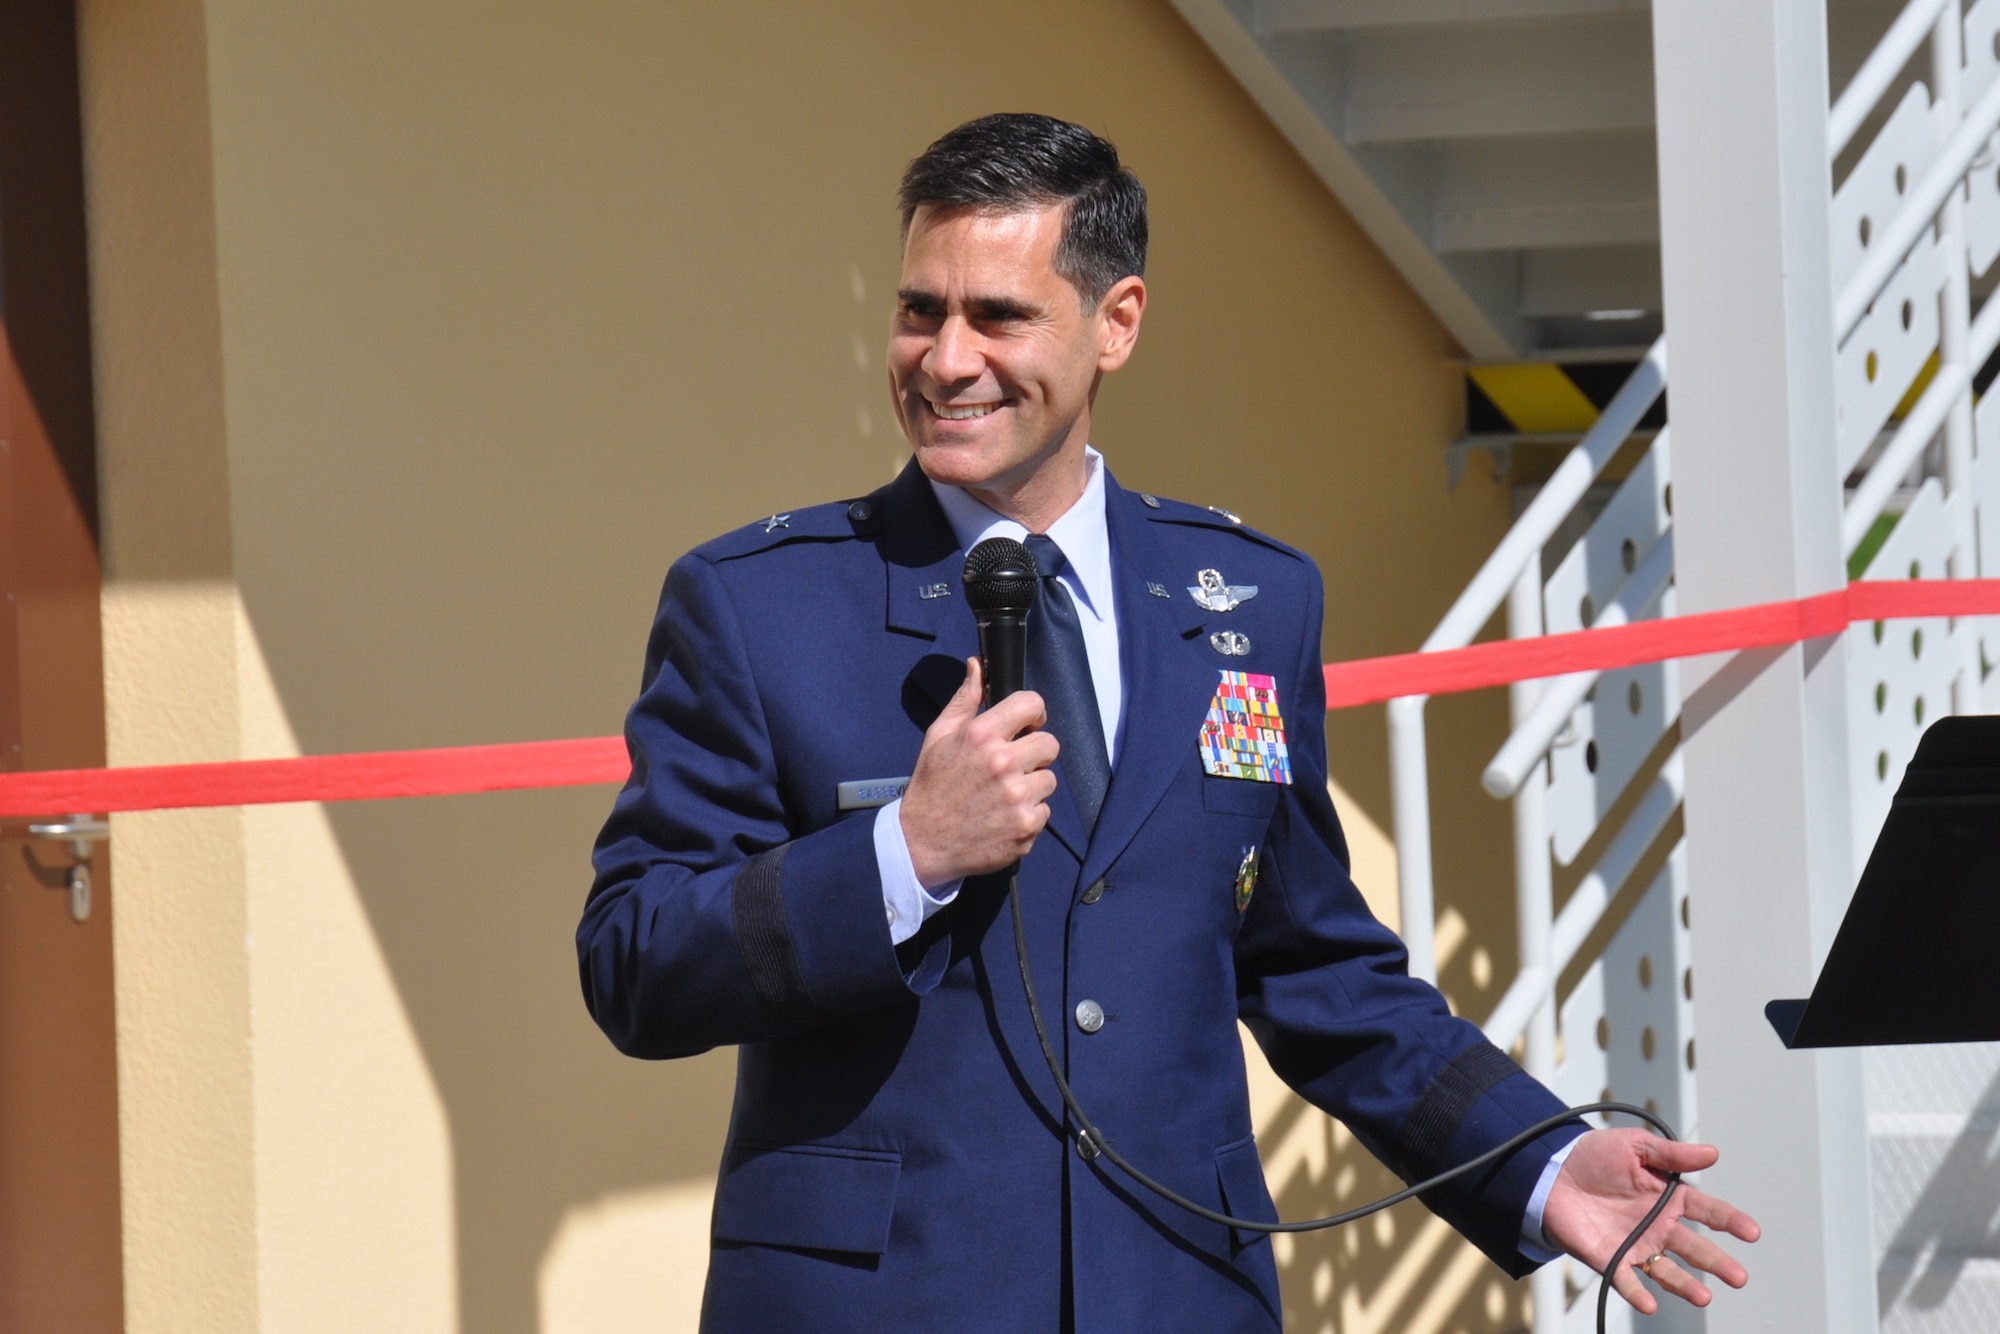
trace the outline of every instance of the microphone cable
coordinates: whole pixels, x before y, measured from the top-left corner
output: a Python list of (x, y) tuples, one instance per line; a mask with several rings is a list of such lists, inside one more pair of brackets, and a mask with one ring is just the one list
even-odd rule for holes
[[(1272, 1234), (1316, 1231), (1355, 1222), (1484, 1167), (1583, 1112), (1614, 1112), (1633, 1116), (1651, 1125), (1670, 1141), (1679, 1139), (1665, 1119), (1642, 1107), (1611, 1101), (1585, 1104), (1535, 1123), (1498, 1145), (1461, 1164), (1369, 1204), (1333, 1216), (1295, 1222), (1264, 1222), (1233, 1217), (1192, 1201), (1146, 1175), (1123, 1157), (1093, 1125), (1071, 1090), (1052, 1045), (1040, 1009), (1028, 958), (1017, 868), (1009, 877), (1009, 899), (1018, 965), (1030, 1015), (1044, 1060), (1083, 1142), (1088, 1143), (1136, 1183), (1162, 1199), (1200, 1218), (1239, 1230)], [(1605, 1334), (1611, 1274), (1663, 1212), (1681, 1182), (1680, 1173), (1668, 1173), (1662, 1194), (1637, 1226), (1613, 1252), (1600, 1277), (1596, 1311), (1597, 1334)]]

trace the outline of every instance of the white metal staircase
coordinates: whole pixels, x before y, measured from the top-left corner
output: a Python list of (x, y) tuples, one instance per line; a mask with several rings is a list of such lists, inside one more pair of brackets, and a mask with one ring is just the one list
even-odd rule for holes
[[(1649, 0), (1171, 0), (1475, 358), (1500, 359), (1581, 347), (1649, 345), (1661, 326), (1651, 22)], [(1899, 8), (1893, 0), (1831, 0), (1830, 67), (1837, 88), (1862, 64)]]
[(1659, 331), (1658, 229), (1649, 12), (1633, 0), (1173, 0), (1474, 358), (1506, 358), (1553, 347), (1648, 344)]
[[(1650, 6), (1637, 0), (1172, 0), (1476, 359), (1501, 359), (1636, 342), (1653, 348), (1440, 622), (1425, 649), (1465, 645), (1503, 605), (1514, 638), (1673, 614), (1671, 440), (1663, 430), (1584, 527), (1578, 509), (1667, 380), (1660, 293)], [(1974, 302), (2000, 275), (2000, 0), (1830, 0), (1826, 35), (1832, 103), (1823, 153), (1827, 171), (1838, 462), (1849, 475), (1840, 533), (1852, 570), (1874, 579), (2000, 576), (2000, 394), (1974, 402), (1973, 381), (2000, 343), (2000, 301)], [(1655, 1106), (1686, 1132), (1696, 1131), (1697, 1049), (1689, 999), (1697, 985), (1680, 830), (1679, 671), (1664, 664), (1515, 686), (1512, 735), (1481, 776), (1489, 793), (1513, 801), (1519, 973), (1485, 1022), (1489, 1035), (1574, 1103), (1610, 1095)], [(1918, 1334), (2000, 1330), (2000, 1048), (1871, 1052), (1867, 1060), (1881, 1328)], [(1945, 713), (2000, 710), (2000, 620), (1859, 625), (1846, 634), (1852, 828), (1857, 876), (1924, 725)], [(1402, 918), (1414, 972), (1434, 976), (1430, 795), (1423, 698), (1390, 704)], [(1588, 1328), (1587, 1273), (1552, 1265), (1535, 1282), (1537, 1334)], [(1646, 1327), (1699, 1330), (1703, 1317), (1685, 1308)]]

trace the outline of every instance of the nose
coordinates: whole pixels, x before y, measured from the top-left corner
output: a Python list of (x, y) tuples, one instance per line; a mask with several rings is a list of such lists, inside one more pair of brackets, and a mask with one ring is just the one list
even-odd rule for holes
[(983, 353), (979, 337), (962, 316), (952, 315), (943, 320), (923, 362), (923, 370), (934, 382), (943, 385), (977, 379), (983, 370)]

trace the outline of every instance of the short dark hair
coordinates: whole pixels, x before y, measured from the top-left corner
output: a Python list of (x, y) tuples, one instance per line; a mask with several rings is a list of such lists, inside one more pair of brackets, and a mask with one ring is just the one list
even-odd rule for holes
[(1095, 306), (1115, 283), (1128, 276), (1143, 276), (1148, 242), (1146, 190), (1135, 175), (1122, 166), (1114, 145), (1081, 126), (1036, 113), (1000, 113), (976, 119), (947, 132), (907, 166), (898, 191), (904, 239), (918, 207), (1003, 212), (1062, 205), (1067, 209), (1053, 268), (1076, 287), (1087, 305)]

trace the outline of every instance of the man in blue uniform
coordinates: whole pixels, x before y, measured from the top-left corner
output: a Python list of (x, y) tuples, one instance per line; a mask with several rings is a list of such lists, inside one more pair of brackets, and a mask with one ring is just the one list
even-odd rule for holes
[[(1270, 1330), (1280, 1327), (1278, 1286), (1269, 1238), (1202, 1221), (1140, 1190), (1078, 1133), (1043, 1063), (1019, 983), (1003, 872), (1018, 860), (1027, 944), (1068, 1082), (1115, 1150), (1181, 1194), (1237, 1217), (1274, 1218), (1253, 1139), (1237, 1019), (1253, 1031), (1275, 1070), (1408, 1180), (1430, 1176), (1563, 1109), (1407, 969), (1399, 941), (1373, 920), (1348, 876), (1346, 846), (1327, 793), (1319, 574), (1306, 557), (1225, 514), (1122, 489), (1088, 439), (1098, 383), (1130, 357), (1145, 310), (1145, 192), (1104, 140), (1046, 116), (994, 116), (958, 128), (913, 162), (903, 181), (904, 263), (888, 359), (895, 408), (916, 457), (896, 481), (866, 498), (773, 515), (694, 550), (670, 570), (628, 733), (634, 771), (601, 835), (577, 948), (590, 1012), (621, 1051), (655, 1059), (739, 1045), (738, 1089), (717, 1190), (703, 1327), (728, 1330)], [(1708, 1166), (1714, 1150), (1569, 1122), (1426, 1202), (1516, 1276), (1563, 1249), (1599, 1266), (1658, 1196), (1664, 1172)], [(1040, 570), (1025, 690), (981, 711), (983, 681), (961, 573), (968, 548), (993, 535), (1025, 541)], [(1698, 1305), (1710, 1299), (1695, 1268), (1740, 1286), (1744, 1269), (1681, 1217), (1754, 1240), (1756, 1224), (1723, 1202), (1684, 1188), (1615, 1278), (1630, 1301), (1654, 1309), (1633, 1268)]]

